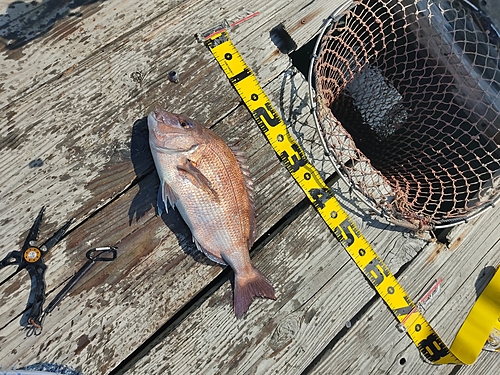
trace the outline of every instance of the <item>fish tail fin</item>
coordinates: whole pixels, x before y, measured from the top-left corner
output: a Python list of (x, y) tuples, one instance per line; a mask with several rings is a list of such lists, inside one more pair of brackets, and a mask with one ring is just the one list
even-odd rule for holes
[(255, 268), (253, 268), (251, 273), (246, 275), (240, 276), (236, 275), (235, 278), (234, 303), (234, 311), (237, 318), (240, 319), (247, 311), (254, 297), (263, 297), (275, 300), (276, 298), (274, 289), (269, 282), (261, 272)]

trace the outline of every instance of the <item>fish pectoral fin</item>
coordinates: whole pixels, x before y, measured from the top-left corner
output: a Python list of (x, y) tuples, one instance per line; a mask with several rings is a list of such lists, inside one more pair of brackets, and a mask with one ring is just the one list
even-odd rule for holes
[(213, 188), (210, 182), (203, 174), (193, 163), (193, 162), (187, 159), (186, 163), (177, 166), (179, 173), (190, 180), (194, 185), (210, 194), (218, 201), (218, 196), (216, 192)]

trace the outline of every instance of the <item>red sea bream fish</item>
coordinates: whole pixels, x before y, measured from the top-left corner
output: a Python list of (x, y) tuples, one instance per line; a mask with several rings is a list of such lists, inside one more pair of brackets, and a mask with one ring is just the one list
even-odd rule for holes
[(149, 114), (148, 121), (150, 146), (160, 180), (159, 203), (158, 207), (170, 205), (177, 208), (190, 229), (197, 247), (201, 251), (210, 259), (221, 264), (231, 266), (235, 273), (234, 302), (234, 313), (240, 319), (248, 309), (255, 295), (275, 299), (274, 289), (262, 274), (250, 262), (249, 251), (255, 239), (255, 215), (252, 194), (252, 184), (242, 153), (229, 148), (219, 136), (195, 121), (184, 116), (158, 110)]

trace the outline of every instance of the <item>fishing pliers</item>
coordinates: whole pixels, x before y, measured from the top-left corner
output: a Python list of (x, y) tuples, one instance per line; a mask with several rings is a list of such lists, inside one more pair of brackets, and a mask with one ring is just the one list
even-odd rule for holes
[(27, 306), (27, 318), (28, 328), (36, 325), (39, 320), (42, 313), (42, 308), (45, 298), (45, 286), (44, 275), (46, 270), (46, 266), (43, 261), (44, 256), (48, 253), (53, 246), (58, 243), (74, 220), (70, 220), (39, 247), (35, 246), (38, 236), (39, 229), (43, 218), (45, 207), (42, 207), (37, 216), (32, 226), (21, 250), (9, 252), (4, 259), (0, 261), (0, 269), (12, 265), (18, 266), (16, 271), (4, 280), (0, 282), (0, 286), (9, 280), (23, 269), (27, 270), (31, 279), (31, 290)]

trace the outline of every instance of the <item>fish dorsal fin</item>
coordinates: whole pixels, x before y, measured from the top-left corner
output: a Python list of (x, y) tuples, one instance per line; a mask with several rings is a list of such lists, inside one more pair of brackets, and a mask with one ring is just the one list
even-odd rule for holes
[(186, 162), (177, 166), (177, 168), (180, 174), (189, 179), (192, 184), (208, 193), (213, 196), (215, 200), (218, 200), (218, 196), (216, 192), (213, 188), (210, 182), (203, 174), (195, 165), (193, 161), (186, 159)]
[(249, 250), (255, 241), (256, 235), (255, 205), (254, 196), (254, 187), (250, 172), (248, 165), (247, 158), (244, 153), (238, 147), (233, 145), (230, 148), (236, 159), (238, 163), (243, 176), (250, 207), (250, 235), (248, 241)]

